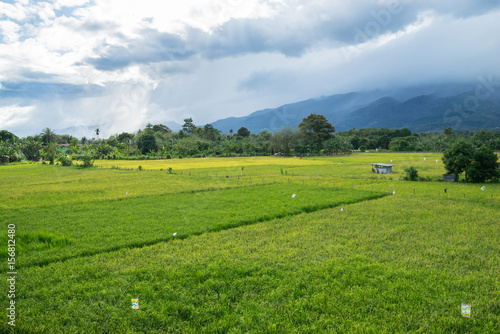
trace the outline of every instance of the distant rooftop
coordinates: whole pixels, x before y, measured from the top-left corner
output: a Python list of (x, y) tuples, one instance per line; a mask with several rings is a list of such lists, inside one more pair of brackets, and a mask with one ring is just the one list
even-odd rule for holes
[(395, 165), (391, 164), (377, 163), (372, 163), (371, 165), (379, 166), (384, 167), (391, 167)]

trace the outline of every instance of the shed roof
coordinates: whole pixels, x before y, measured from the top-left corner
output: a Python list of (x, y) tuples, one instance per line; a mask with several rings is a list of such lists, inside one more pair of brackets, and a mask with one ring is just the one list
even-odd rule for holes
[(377, 163), (372, 163), (371, 165), (379, 166), (384, 167), (390, 167), (394, 166), (393, 164), (389, 164)]

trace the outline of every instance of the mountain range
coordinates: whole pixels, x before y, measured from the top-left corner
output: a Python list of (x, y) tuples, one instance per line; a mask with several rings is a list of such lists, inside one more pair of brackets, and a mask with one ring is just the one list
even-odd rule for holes
[(451, 84), (431, 85), (396, 89), (359, 92), (354, 92), (317, 98), (284, 105), (277, 108), (260, 110), (243, 117), (231, 117), (215, 121), (211, 124), (216, 128), (223, 131), (235, 131), (241, 127), (245, 127), (253, 133), (258, 133), (264, 130), (275, 132), (284, 127), (296, 128), (301, 121), (311, 113), (322, 114), (336, 127), (337, 132), (357, 128), (407, 128), (416, 132), (441, 131), (449, 126), (456, 130), (500, 129), (500, 89), (495, 89), (492, 85), (477, 84)]

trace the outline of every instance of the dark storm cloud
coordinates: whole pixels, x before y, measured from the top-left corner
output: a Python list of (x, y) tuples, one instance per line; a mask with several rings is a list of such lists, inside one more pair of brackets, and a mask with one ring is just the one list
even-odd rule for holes
[(64, 84), (50, 83), (28, 82), (2, 82), (3, 87), (0, 91), (0, 98), (21, 98), (25, 100), (32, 100), (53, 98), (55, 97), (67, 99), (71, 99), (98, 95), (103, 92), (103, 88), (96, 85), (82, 85)]
[[(397, 0), (378, 3), (366, 0), (339, 5), (326, 1), (307, 4), (300, 9), (289, 8), (276, 17), (251, 19), (231, 19), (211, 34), (192, 28), (188, 29), (187, 36), (183, 39), (175, 35), (149, 30), (143, 32), (141, 38), (127, 42), (127, 46), (108, 46), (99, 57), (86, 59), (99, 70), (114, 70), (133, 64), (147, 64), (158, 62), (184, 60), (195, 54), (210, 59), (215, 59), (254, 53), (280, 53), (289, 57), (299, 57), (318, 45), (336, 46), (354, 45), (366, 42), (381, 35), (400, 31), (417, 20), (420, 14), (429, 11), (437, 15), (444, 14), (464, 18), (483, 14), (500, 7), (500, 1), (469, 1), (465, 0), (445, 1), (411, 1)], [(87, 29), (96, 29), (100, 27), (96, 22), (94, 27), (90, 23)]]
[(189, 58), (194, 52), (186, 49), (185, 42), (179, 37), (175, 35), (167, 33), (162, 33), (155, 30), (148, 29), (143, 31), (140, 39), (127, 40), (127, 46), (118, 46), (110, 45), (104, 46), (104, 50), (101, 57), (87, 58), (86, 62), (93, 65), (97, 70), (110, 71), (126, 67), (132, 64), (147, 64), (166, 61), (183, 60)]

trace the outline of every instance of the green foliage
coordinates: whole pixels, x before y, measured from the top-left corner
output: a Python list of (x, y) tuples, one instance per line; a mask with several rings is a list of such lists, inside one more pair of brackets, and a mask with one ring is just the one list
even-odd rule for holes
[(46, 146), (43, 150), (43, 153), (42, 153), (44, 160), (49, 161), (50, 165), (54, 164), (57, 154), (58, 145), (54, 142), (52, 142)]
[(12, 143), (19, 139), (19, 138), (12, 133), (6, 130), (1, 130), (0, 133), (0, 142), (10, 142)]
[(56, 138), (56, 136), (55, 132), (51, 129), (47, 127), (47, 128), (44, 129), (40, 135), (41, 136), (41, 140), (45, 145), (49, 145), (49, 144), (54, 142)]
[(244, 127), (240, 127), (237, 131), (237, 135), (238, 137), (242, 137), (242, 138), (250, 136), (251, 132), (246, 128)]
[(333, 133), (335, 132), (335, 127), (331, 124), (327, 120), (324, 115), (311, 114), (303, 119), (301, 123), (298, 126), (298, 128), (301, 133), (310, 143), (314, 143), (317, 149), (320, 149), (323, 142), (333, 137)]
[(22, 152), (26, 158), (27, 159), (31, 161), (39, 161), (42, 156), (42, 142), (41, 142), (37, 140), (32, 137), (27, 137), (29, 138), (22, 139), (21, 142), (20, 147)]
[(71, 166), (73, 163), (72, 157), (73, 156), (62, 153), (57, 155), (57, 159), (62, 165), (63, 166)]
[(188, 119), (184, 119), (184, 123), (182, 129), (187, 135), (190, 135), (196, 128), (196, 127), (193, 122), (193, 119), (191, 118), (186, 118)]
[(168, 173), (171, 174), (173, 173), (173, 168), (171, 167), (170, 166), (167, 170)]
[(94, 159), (94, 154), (91, 148), (86, 148), (83, 154), (76, 155), (75, 154), (74, 159), (82, 162), (82, 164), (80, 164), (80, 166), (86, 168), (91, 167), (94, 165), (95, 157)]
[[(467, 170), (466, 169), (470, 164), (472, 160), (474, 152), (473, 146), (469, 143), (462, 141), (458, 141), (445, 151), (443, 155), (443, 160), (445, 167), (449, 174), (455, 175), (455, 179), (458, 180), (458, 176), (463, 172)], [(466, 182), (467, 180), (467, 172), (466, 174)]]
[[(415, 181), (419, 180), (418, 170), (415, 167), (411, 166), (409, 167), (404, 169), (404, 170), (406, 174), (404, 178), (404, 180), (409, 181)], [(424, 179), (425, 181), (425, 178)]]
[(142, 171), (143, 169), (142, 165), (139, 165), (138, 168), (139, 171)]
[(483, 145), (481, 148), (475, 151), (470, 165), (466, 167), (466, 171), (469, 178), (471, 182), (483, 183), (487, 180), (492, 180), (497, 182), (500, 177), (500, 164), (498, 161), (498, 156), (490, 149)]
[(275, 153), (282, 153), (285, 155), (290, 155), (293, 148), (297, 139), (297, 133), (293, 131), (291, 127), (285, 127), (273, 135), (272, 140), (272, 146)]
[(156, 142), (156, 138), (152, 132), (150, 131), (144, 131), (139, 137), (137, 141), (137, 146), (140, 151), (142, 154), (146, 154), (150, 152), (151, 151), (157, 151), (158, 147)]

